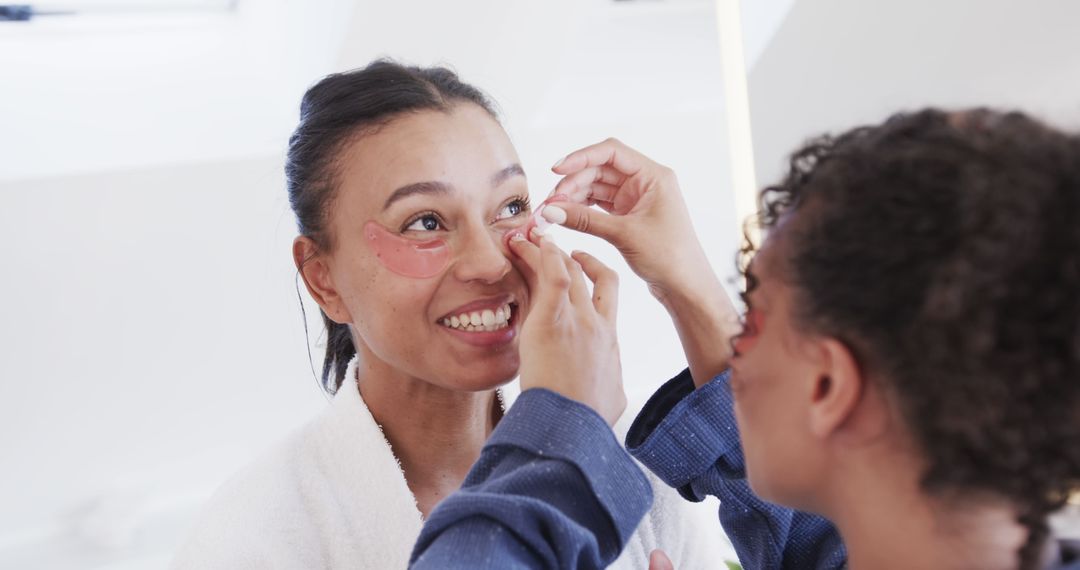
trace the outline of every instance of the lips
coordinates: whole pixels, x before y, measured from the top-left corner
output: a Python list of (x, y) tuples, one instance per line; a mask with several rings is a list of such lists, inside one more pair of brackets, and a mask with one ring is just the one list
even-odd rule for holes
[(437, 320), (439, 324), (457, 331), (472, 332), (491, 332), (508, 327), (517, 311), (517, 305), (512, 296), (505, 295), (497, 297), (478, 300), (458, 307)]
[(494, 309), (486, 308), (479, 310), (466, 311), (441, 319), (440, 323), (444, 326), (468, 332), (490, 332), (508, 327), (514, 311), (514, 304), (507, 303)]
[(504, 296), (498, 298), (482, 300), (463, 305), (438, 320), (439, 325), (448, 334), (466, 344), (481, 348), (485, 351), (509, 345), (517, 335), (517, 319), (518, 305), (511, 301), (512, 297)]

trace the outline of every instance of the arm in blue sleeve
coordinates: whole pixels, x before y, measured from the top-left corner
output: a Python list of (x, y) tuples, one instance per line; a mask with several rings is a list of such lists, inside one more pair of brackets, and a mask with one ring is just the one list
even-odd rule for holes
[(720, 522), (734, 545), (741, 563), (746, 570), (773, 569), (840, 569), (846, 564), (846, 550), (836, 528), (825, 518), (765, 502), (753, 494), (746, 479), (744, 460), (729, 387), (729, 372), (725, 372), (697, 390), (687, 369), (659, 389), (642, 410), (628, 433), (626, 443), (631, 454), (690, 501), (701, 501), (707, 494), (720, 498)]
[(460, 489), (439, 504), (426, 522), (411, 557), (410, 569), (486, 568), (604, 568), (615, 560), (652, 502), (652, 490), (645, 476), (619, 443), (607, 423), (591, 409), (547, 390), (535, 389), (524, 391), (496, 428)]

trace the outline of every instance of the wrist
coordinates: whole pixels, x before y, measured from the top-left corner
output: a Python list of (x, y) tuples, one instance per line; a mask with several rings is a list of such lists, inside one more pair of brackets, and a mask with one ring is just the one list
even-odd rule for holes
[(692, 281), (684, 281), (676, 288), (664, 291), (662, 298), (658, 297), (670, 316), (677, 331), (684, 350), (695, 386), (700, 387), (729, 367), (732, 354), (731, 341), (741, 330), (741, 324), (735, 308), (717, 277), (710, 272), (708, 278)]

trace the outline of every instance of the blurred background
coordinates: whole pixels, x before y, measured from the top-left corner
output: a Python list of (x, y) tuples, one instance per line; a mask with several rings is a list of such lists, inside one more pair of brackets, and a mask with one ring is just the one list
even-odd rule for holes
[[(569, 151), (613, 135), (676, 170), (715, 269), (734, 285), (734, 257), (748, 192), (780, 177), (786, 154), (809, 136), (882, 119), (895, 110), (927, 106), (1017, 106), (1064, 126), (1080, 127), (1080, 4), (1072, 0), (908, 0), (902, 3), (841, 0), (533, 0), (399, 1), (288, 0), (83, 1), (34, 4), (41, 16), (0, 25), (0, 239), (3, 258), (0, 315), (0, 568), (164, 568), (207, 497), (234, 471), (326, 406), (308, 360), (307, 342), (321, 361), (321, 325), (312, 317), (310, 339), (305, 336), (289, 248), (296, 231), (284, 190), (283, 155), (304, 90), (324, 75), (388, 56), (410, 64), (446, 64), (496, 99), (538, 201), (557, 181), (547, 168)], [(627, 388), (637, 402), (685, 365), (668, 318), (608, 246), (557, 230), (561, 245), (590, 249), (623, 271), (620, 330)], [(702, 519), (715, 525), (714, 504), (705, 504)]]

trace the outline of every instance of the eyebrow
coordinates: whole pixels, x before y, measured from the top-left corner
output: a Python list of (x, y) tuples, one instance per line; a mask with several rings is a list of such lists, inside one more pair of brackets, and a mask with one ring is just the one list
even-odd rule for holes
[(407, 197), (418, 194), (435, 195), (451, 194), (452, 189), (449, 185), (436, 181), (425, 181), (409, 184), (401, 187), (395, 190), (389, 197), (384, 205), (383, 211), (385, 211), (394, 203)]
[(491, 182), (492, 187), (497, 187), (509, 179), (518, 176), (526, 177), (521, 165), (515, 163), (499, 171), (492, 177)]
[[(387, 210), (392, 204), (407, 197), (418, 194), (431, 195), (443, 195), (451, 193), (454, 189), (451, 185), (437, 181), (424, 181), (405, 185), (395, 190), (388, 198), (384, 205), (383, 211)], [(493, 188), (499, 186), (509, 179), (515, 176), (526, 176), (520, 164), (513, 164), (493, 174), (491, 184)]]

